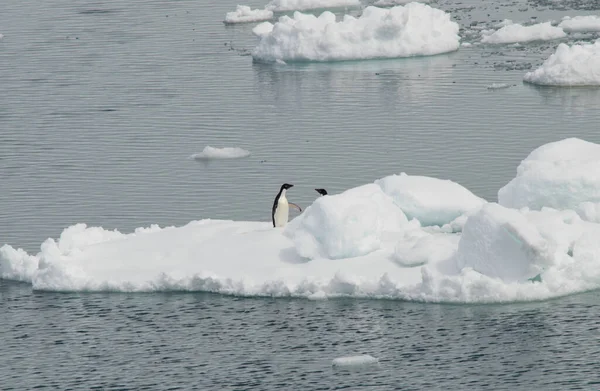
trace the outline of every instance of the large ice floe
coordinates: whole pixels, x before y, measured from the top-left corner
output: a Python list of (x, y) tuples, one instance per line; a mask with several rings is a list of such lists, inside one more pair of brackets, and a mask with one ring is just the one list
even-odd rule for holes
[(519, 24), (508, 24), (495, 31), (486, 30), (482, 31), (482, 38), (480, 42), (494, 44), (521, 43), (536, 41), (544, 41), (557, 39), (565, 37), (566, 35), (562, 28), (551, 25), (551, 22), (547, 22), (526, 26)]
[(600, 145), (577, 139), (566, 139), (539, 147), (523, 160), (514, 179), (499, 191), (499, 203), (483, 201), (455, 182), (404, 174), (391, 176), (336, 194), (318, 198), (284, 228), (273, 228), (270, 222), (254, 222), (211, 220), (193, 221), (182, 227), (142, 227), (129, 234), (79, 224), (66, 228), (57, 240), (47, 238), (36, 255), (5, 245), (0, 248), (0, 278), (27, 282), (36, 290), (71, 291), (203, 291), (237, 295), (321, 298), (346, 297), (386, 298), (438, 302), (501, 302), (539, 300), (600, 288)]
[(360, 0), (272, 0), (267, 4), (265, 8), (276, 12), (282, 12), (299, 10), (297, 11), (320, 9), (330, 9), (352, 7), (358, 7), (361, 5)]
[(262, 25), (259, 32), (254, 31), (260, 38), (259, 44), (252, 52), (253, 59), (260, 62), (293, 61), (334, 61), (433, 55), (457, 50), (459, 46), (459, 25), (451, 20), (450, 15), (441, 10), (419, 3), (411, 3), (404, 6), (398, 6), (391, 8), (381, 8), (370, 6), (364, 9), (360, 17), (345, 15), (339, 22), (333, 13), (326, 11), (318, 16), (294, 12), (293, 17), (283, 16), (274, 25), (266, 22)]
[(268, 20), (273, 18), (273, 13), (271, 10), (263, 9), (251, 9), (249, 6), (239, 5), (236, 7), (236, 11), (228, 12), (225, 18), (224, 23), (229, 24), (244, 23), (248, 23)]
[(535, 84), (553, 86), (600, 86), (600, 40), (592, 44), (582, 44), (569, 46), (562, 43), (558, 46), (555, 52), (538, 68), (533, 71), (527, 73), (524, 77), (524, 81)]

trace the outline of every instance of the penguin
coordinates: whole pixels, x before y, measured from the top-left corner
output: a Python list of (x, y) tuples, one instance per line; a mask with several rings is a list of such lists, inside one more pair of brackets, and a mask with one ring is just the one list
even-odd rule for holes
[(272, 209), (272, 221), (274, 227), (283, 227), (287, 224), (289, 215), (289, 205), (293, 206), (301, 212), (302, 210), (299, 206), (293, 203), (288, 202), (286, 195), (286, 191), (295, 185), (284, 183), (281, 187), (279, 192), (275, 198)]
[(321, 188), (319, 189), (314, 189), (322, 196), (324, 196), (328, 194), (326, 190)]

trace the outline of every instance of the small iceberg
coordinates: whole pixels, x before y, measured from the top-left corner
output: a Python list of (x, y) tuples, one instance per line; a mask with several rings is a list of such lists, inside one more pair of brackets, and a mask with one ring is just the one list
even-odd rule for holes
[(263, 21), (268, 20), (273, 18), (273, 13), (271, 10), (263, 9), (251, 9), (250, 7), (242, 5), (238, 5), (235, 11), (227, 13), (224, 22), (226, 24), (247, 23)]
[(424, 4), (414, 2), (404, 6), (398, 6), (391, 8), (381, 8), (370, 6), (364, 9), (360, 17), (346, 15), (338, 22), (333, 12), (325, 11), (319, 16), (294, 12), (293, 17), (283, 16), (274, 24), (264, 24), (259, 30), (254, 32), (261, 40), (252, 53), (253, 59), (260, 62), (293, 61), (337, 61), (392, 58), (433, 55), (457, 50), (460, 44), (459, 25), (451, 19), (450, 14)]
[(273, 0), (267, 4), (265, 8), (277, 12), (296, 11), (300, 11), (318, 9), (330, 9), (350, 7), (359, 7), (361, 4), (359, 0)]
[(202, 152), (197, 154), (192, 155), (191, 158), (197, 160), (205, 160), (228, 159), (235, 159), (248, 157), (251, 153), (248, 151), (238, 147), (233, 147), (217, 148), (209, 146), (206, 146)]
[(592, 15), (587, 16), (565, 17), (558, 26), (568, 33), (598, 32), (600, 32), (600, 16)]
[(585, 44), (569, 46), (563, 43), (558, 46), (556, 50), (539, 68), (525, 74), (523, 81), (534, 84), (552, 86), (600, 86), (600, 39), (593, 44)]
[(379, 363), (378, 359), (372, 356), (368, 355), (359, 355), (355, 356), (350, 356), (337, 358), (332, 361), (332, 367), (358, 367), (363, 366), (374, 365)]
[(557, 39), (565, 37), (566, 35), (562, 28), (553, 26), (552, 27), (551, 22), (545, 22), (528, 26), (524, 26), (520, 24), (508, 24), (496, 31), (491, 31), (487, 30), (482, 32), (483, 35), (481, 41), (483, 43), (495, 44), (522, 43), (536, 41), (544, 41)]
[(485, 87), (489, 90), (505, 89), (510, 87), (510, 84), (504, 83), (493, 83)]

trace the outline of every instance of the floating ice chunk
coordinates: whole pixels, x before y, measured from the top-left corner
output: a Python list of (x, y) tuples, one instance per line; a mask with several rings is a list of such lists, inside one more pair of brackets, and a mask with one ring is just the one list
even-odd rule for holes
[(378, 364), (379, 360), (373, 356), (367, 355), (359, 355), (357, 356), (353, 356), (343, 357), (337, 358), (332, 361), (332, 367), (350, 367), (370, 365)]
[(562, 28), (553, 26), (552, 27), (551, 22), (547, 22), (528, 26), (524, 26), (519, 24), (509, 24), (490, 34), (487, 32), (484, 33), (481, 41), (484, 43), (496, 44), (515, 43), (552, 40), (565, 37), (566, 35)]
[(600, 16), (592, 15), (584, 16), (564, 17), (560, 24), (557, 26), (570, 33), (587, 32), (600, 32)]
[(462, 44), (461, 42), (461, 47), (469, 47), (473, 46), (473, 44), (468, 42), (463, 42)]
[[(414, 1), (415, 0), (379, 0), (372, 4), (378, 7), (391, 7), (399, 5), (404, 5)], [(431, 1), (429, 0), (420, 0), (417, 2), (422, 3), (428, 3)]]
[(268, 20), (273, 18), (273, 13), (271, 10), (263, 9), (251, 9), (250, 7), (242, 5), (237, 5), (236, 11), (230, 12), (227, 13), (225, 18), (224, 23), (228, 24), (243, 23), (256, 22), (261, 21)]
[(35, 256), (31, 256), (21, 249), (15, 249), (8, 245), (3, 245), (0, 249), (0, 278), (5, 279), (18, 281), (31, 282), (33, 276), (37, 270), (38, 266), (38, 260)]
[(317, 9), (331, 9), (347, 7), (359, 7), (361, 4), (359, 0), (273, 0), (269, 2), (265, 8), (273, 11), (280, 12), (299, 10), (298, 11)]
[(273, 29), (273, 24), (269, 22), (264, 22), (259, 24), (252, 29), (252, 33), (257, 36), (260, 37), (266, 36), (266, 35), (270, 34)]
[(231, 159), (242, 158), (250, 156), (250, 152), (241, 148), (236, 147), (216, 148), (210, 146), (206, 146), (202, 152), (191, 156), (193, 159), (200, 160), (225, 159)]
[(403, 225), (407, 223), (407, 218), (388, 196), (384, 194), (379, 186), (370, 184), (348, 190), (340, 194), (320, 197), (299, 216), (290, 222), (284, 233), (293, 240), (298, 254), (307, 259), (324, 258), (336, 259), (356, 257), (368, 254), (381, 248), (383, 242), (390, 233), (401, 232)]
[(503, 83), (494, 83), (492, 84), (487, 86), (486, 88), (490, 90), (502, 89), (509, 88), (510, 86), (509, 84)]
[(362, 15), (356, 18), (346, 14), (338, 23), (334, 14), (327, 11), (318, 16), (295, 12), (292, 18), (286, 16), (280, 17), (270, 33), (262, 35), (259, 44), (251, 53), (255, 61), (274, 62), (278, 59), (286, 61), (333, 61), (432, 55), (457, 50), (459, 46), (459, 25), (450, 19), (450, 15), (441, 10), (420, 3), (411, 3), (403, 7), (399, 6), (388, 9), (379, 8), (370, 6), (364, 9)]
[(545, 206), (560, 209), (574, 209), (584, 202), (600, 202), (600, 145), (575, 138), (570, 138), (546, 144), (535, 149), (517, 168), (517, 176), (498, 191), (498, 200), (501, 205), (513, 208), (519, 208), (526, 207), (537, 210)]
[(542, 272), (543, 268), (551, 264), (550, 250), (547, 241), (541, 236), (539, 232), (519, 211), (506, 208), (494, 203), (484, 205), (481, 210), (467, 220), (459, 243), (456, 258), (458, 269), (468, 267), (489, 277), (499, 278), (506, 282), (522, 281), (535, 276)]
[(600, 86), (600, 39), (593, 44), (585, 44), (568, 46), (562, 43), (557, 47), (556, 52), (549, 57), (540, 67), (524, 76), (524, 81), (531, 83), (542, 85), (563, 86)]
[(424, 226), (437, 225), (441, 226), (450, 222), (459, 216), (480, 206), (486, 202), (472, 193), (461, 185), (449, 180), (443, 180), (430, 177), (402, 174), (389, 176), (376, 181), (385, 193), (389, 195), (409, 219), (415, 218)]

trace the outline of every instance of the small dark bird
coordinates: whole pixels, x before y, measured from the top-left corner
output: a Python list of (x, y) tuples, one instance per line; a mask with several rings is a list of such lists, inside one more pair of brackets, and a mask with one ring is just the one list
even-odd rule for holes
[(327, 195), (328, 194), (326, 190), (321, 188), (319, 189), (315, 189), (317, 192), (323, 196)]

